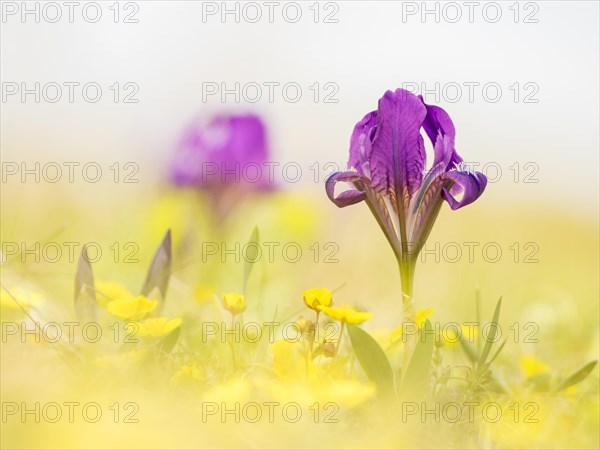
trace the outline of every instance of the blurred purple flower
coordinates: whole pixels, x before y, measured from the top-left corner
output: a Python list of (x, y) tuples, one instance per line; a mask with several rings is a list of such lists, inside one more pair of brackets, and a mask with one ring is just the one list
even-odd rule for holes
[(222, 115), (213, 118), (204, 128), (194, 124), (188, 129), (178, 147), (171, 169), (171, 177), (175, 184), (182, 186), (193, 186), (199, 188), (215, 189), (235, 185), (244, 185), (244, 189), (257, 190), (269, 188), (274, 180), (269, 180), (269, 170), (265, 164), (269, 156), (265, 125), (257, 115)]

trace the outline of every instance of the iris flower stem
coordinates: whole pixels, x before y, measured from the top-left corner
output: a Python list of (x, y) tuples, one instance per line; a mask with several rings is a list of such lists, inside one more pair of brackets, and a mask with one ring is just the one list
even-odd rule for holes
[[(235, 345), (233, 340), (230, 340), (230, 344), (232, 356), (233, 370), (234, 373), (237, 372), (237, 363), (235, 351)], [(235, 330), (235, 315), (232, 314), (231, 324), (232, 328), (232, 330)]]
[[(401, 279), (402, 300), (403, 308), (403, 331), (406, 332), (408, 325), (416, 323), (416, 315), (415, 304), (413, 296), (413, 286), (415, 262), (414, 258), (408, 258), (408, 260), (399, 259), (399, 267)], [(404, 339), (403, 362), (402, 367), (403, 374), (405, 374), (413, 352), (416, 342), (416, 334), (412, 333), (404, 334)]]

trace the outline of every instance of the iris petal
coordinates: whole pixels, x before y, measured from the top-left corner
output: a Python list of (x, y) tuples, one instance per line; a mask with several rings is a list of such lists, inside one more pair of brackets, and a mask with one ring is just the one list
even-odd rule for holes
[[(425, 104), (421, 95), (419, 97), (423, 102), (427, 110), (427, 114), (423, 123), (423, 128), (434, 146), (434, 161), (432, 166), (436, 166), (440, 161), (446, 161), (445, 168), (448, 169), (454, 167), (463, 160), (458, 154), (454, 146), (456, 131), (453, 123), (450, 117), (446, 111), (438, 106)], [(444, 138), (448, 137), (451, 144), (449, 147), (445, 146), (439, 147), (436, 145), (441, 135)]]
[(361, 121), (356, 124), (351, 137), (350, 148), (350, 152), (348, 164), (348, 168), (356, 168), (359, 173), (363, 175), (369, 175), (368, 167), (368, 163), (371, 153), (373, 136), (376, 126), (377, 116), (377, 112), (374, 111), (367, 114)]
[(388, 90), (379, 101), (379, 106), (377, 114), (377, 128), (371, 152), (370, 164), (373, 187), (377, 191), (388, 194), (404, 201), (420, 187), (426, 158), (423, 139), (420, 133), (420, 129), (427, 112), (426, 108), (420, 99), (409, 91), (398, 89), (394, 92)]
[(339, 182), (353, 183), (358, 182), (365, 181), (364, 177), (358, 173), (353, 171), (348, 171), (346, 172), (337, 172), (330, 175), (325, 182), (326, 186), (326, 192), (330, 200), (337, 206), (341, 208), (361, 202), (366, 198), (365, 192), (360, 191), (356, 188), (352, 188), (337, 195), (335, 195), (335, 185)]
[[(486, 188), (487, 182), (487, 178), (481, 172), (461, 171), (451, 171), (441, 176), (442, 178), (453, 182), (452, 187), (442, 189), (442, 196), (449, 204), (452, 210), (458, 209), (472, 203), (479, 198)], [(455, 196), (462, 194), (462, 198), (458, 201)]]

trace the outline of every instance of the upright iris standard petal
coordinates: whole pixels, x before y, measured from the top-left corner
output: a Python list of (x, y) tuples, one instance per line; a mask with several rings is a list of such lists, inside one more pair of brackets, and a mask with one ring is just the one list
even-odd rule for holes
[(369, 161), (371, 155), (372, 143), (376, 129), (377, 117), (377, 112), (374, 111), (367, 114), (361, 121), (357, 123), (351, 137), (350, 148), (350, 152), (348, 164), (348, 168), (354, 168), (362, 175), (370, 176)]
[[(451, 180), (453, 183), (452, 187), (442, 189), (442, 196), (449, 204), (452, 210), (455, 210), (472, 203), (479, 198), (485, 189), (487, 184), (487, 179), (483, 173), (466, 171), (451, 171), (441, 176), (447, 180)], [(455, 197), (462, 194), (462, 198), (458, 201)]]
[[(434, 161), (431, 167), (436, 167), (440, 162), (444, 162), (443, 169), (447, 170), (462, 162), (462, 158), (457, 153), (454, 147), (454, 143), (456, 134), (455, 127), (450, 117), (446, 111), (438, 106), (425, 104), (421, 95), (419, 97), (425, 105), (427, 110), (427, 114), (423, 123), (423, 128), (434, 146)], [(440, 137), (448, 137), (451, 142), (451, 146), (449, 148), (445, 146), (439, 147), (436, 145)]]
[(407, 203), (405, 197), (415, 192), (421, 184), (426, 157), (423, 139), (420, 133), (420, 129), (427, 112), (426, 108), (420, 99), (408, 91), (398, 88), (395, 92), (387, 91), (379, 101), (379, 106), (377, 114), (377, 128), (374, 138), (371, 154), (370, 162), (372, 186), (377, 191), (388, 194), (396, 199), (398, 203), (402, 202)]
[(426, 133), (432, 142), (433, 143), (437, 140), (437, 136), (440, 134), (448, 136), (454, 141), (456, 133), (454, 125), (450, 117), (446, 111), (440, 107), (433, 105), (426, 105), (421, 95), (420, 97), (427, 110), (427, 114), (423, 123), (423, 127)]

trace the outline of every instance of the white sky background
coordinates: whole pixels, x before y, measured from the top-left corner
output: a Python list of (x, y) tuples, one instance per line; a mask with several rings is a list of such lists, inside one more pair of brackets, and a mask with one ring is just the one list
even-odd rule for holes
[[(263, 14), (259, 23), (237, 22), (231, 14), (223, 24), (219, 13), (203, 20), (203, 2), (138, 2), (137, 23), (113, 23), (112, 2), (101, 2), (103, 17), (95, 24), (82, 19), (81, 5), (75, 10), (74, 23), (69, 23), (67, 6), (60, 2), (63, 16), (58, 23), (36, 22), (33, 16), (3, 15), (1, 38), (1, 82), (32, 83), (97, 82), (104, 90), (99, 103), (86, 103), (76, 87), (74, 104), (68, 103), (66, 87), (59, 103), (34, 103), (31, 94), (23, 104), (18, 94), (2, 99), (2, 161), (138, 161), (141, 173), (162, 173), (182, 128), (195, 116), (207, 117), (217, 111), (254, 111), (262, 113), (270, 126), (273, 160), (298, 162), (306, 172), (313, 162), (346, 162), (351, 127), (367, 112), (374, 109), (382, 93), (412, 81), (433, 90), (437, 81), (451, 98), (456, 94), (448, 83), (462, 85), (462, 97), (455, 103), (441, 97), (438, 103), (449, 111), (456, 125), (458, 150), (466, 161), (496, 162), (503, 169), (503, 192), (521, 192), (551, 204), (568, 201), (597, 209), (599, 168), (599, 2), (520, 2), (518, 24), (515, 20), (515, 2), (499, 2), (503, 17), (491, 24), (496, 9), (478, 1), (470, 24), (466, 2), (457, 2), (463, 17), (456, 23), (449, 23), (457, 10), (440, 2), (440, 23), (429, 13), (424, 24), (419, 13), (403, 17), (403, 10), (423, 7), (422, 2), (337, 2), (336, 23), (323, 23), (324, 16), (335, 7), (320, 4), (320, 23), (314, 23), (313, 2), (301, 2), (302, 19), (292, 24), (282, 16), (284, 1), (275, 7), (274, 23), (268, 23), (268, 6), (258, 1)], [(233, 83), (263, 82), (299, 83), (303, 97), (296, 103), (286, 102), (279, 88), (275, 88), (274, 102), (270, 104), (266, 86), (258, 103), (235, 102), (231, 94), (223, 104), (217, 94), (202, 102), (202, 82)], [(113, 103), (110, 87), (114, 82), (138, 84), (137, 104)], [(313, 83), (336, 83), (338, 103), (313, 102)], [(529, 161), (538, 164), (537, 185), (510, 182), (515, 175), (508, 167), (519, 161), (522, 179), (529, 171), (522, 166)], [(496, 82), (502, 89), (502, 98), (496, 104), (483, 98), (482, 85)], [(465, 82), (481, 83), (474, 90), (474, 101), (470, 103)], [(121, 20), (133, 9), (121, 5)], [(531, 93), (538, 103), (524, 103), (525, 96)], [(516, 81), (520, 85), (518, 103), (514, 101)], [(428, 94), (428, 103), (437, 103), (434, 94)], [(426, 6), (432, 10), (437, 2), (429, 2)], [(539, 23), (524, 23), (527, 17)], [(488, 21), (482, 13), (487, 6)], [(255, 10), (246, 9), (251, 18)]]

